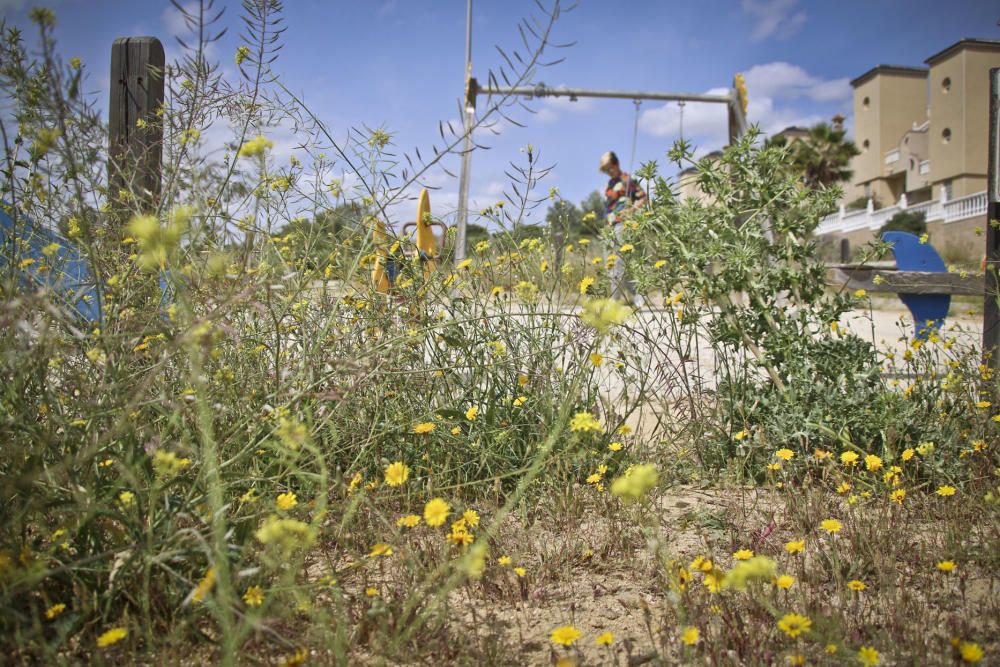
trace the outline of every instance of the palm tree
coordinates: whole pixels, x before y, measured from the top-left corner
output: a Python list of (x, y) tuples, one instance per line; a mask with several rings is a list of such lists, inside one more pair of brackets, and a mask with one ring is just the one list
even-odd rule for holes
[(845, 138), (846, 132), (842, 129), (836, 129), (825, 123), (820, 123), (810, 128), (807, 136), (791, 144), (790, 148), (794, 166), (801, 172), (804, 184), (809, 187), (827, 187), (850, 179), (853, 174), (849, 167), (851, 159), (860, 153), (855, 144)]
[(798, 138), (780, 133), (769, 137), (764, 144), (766, 148), (788, 148), (790, 157), (788, 169), (800, 177), (804, 185), (811, 187), (827, 187), (850, 179), (853, 173), (848, 167), (852, 158), (860, 153), (853, 142), (845, 139), (846, 132), (840, 127), (820, 123), (809, 129), (805, 137)]

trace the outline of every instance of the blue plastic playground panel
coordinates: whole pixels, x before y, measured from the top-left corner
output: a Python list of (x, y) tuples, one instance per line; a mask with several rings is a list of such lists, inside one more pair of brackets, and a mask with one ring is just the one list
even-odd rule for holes
[[(101, 302), (92, 271), (79, 246), (52, 230), (41, 226), (23, 216), (17, 224), (6, 212), (7, 204), (0, 201), (3, 205), (0, 209), (0, 271), (15, 271), (21, 289), (28, 292), (44, 288), (51, 290), (60, 302), (80, 319), (99, 324), (103, 322)], [(160, 273), (161, 308), (165, 309), (171, 301), (172, 293), (167, 279), (169, 275), (165, 271)]]
[(76, 245), (52, 230), (43, 227), (22, 216), (17, 224), (6, 212), (6, 202), (0, 210), (0, 239), (3, 249), (0, 253), (0, 269), (6, 272), (12, 269), (17, 272), (17, 277), (22, 289), (30, 292), (44, 287), (55, 293), (62, 303), (82, 318), (91, 322), (101, 322), (101, 307), (93, 276), (87, 262)]
[[(947, 272), (947, 267), (937, 251), (928, 243), (922, 243), (916, 235), (904, 232), (893, 231), (882, 234), (882, 239), (891, 244), (898, 270), (918, 272)], [(915, 322), (916, 337), (926, 339), (929, 333), (940, 328), (950, 308), (951, 296), (946, 294), (914, 294), (900, 293), (899, 297), (911, 312)]]

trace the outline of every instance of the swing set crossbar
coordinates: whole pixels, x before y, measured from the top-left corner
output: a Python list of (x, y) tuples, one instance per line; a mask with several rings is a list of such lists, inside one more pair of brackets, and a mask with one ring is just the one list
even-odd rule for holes
[(646, 100), (699, 102), (729, 104), (734, 101), (733, 95), (715, 95), (684, 93), (582, 89), (554, 88), (541, 84), (531, 87), (483, 87), (477, 86), (468, 92), (474, 95), (500, 96), (505, 95), (513, 95), (531, 98), (554, 97), (583, 98), (581, 97), (596, 98)]

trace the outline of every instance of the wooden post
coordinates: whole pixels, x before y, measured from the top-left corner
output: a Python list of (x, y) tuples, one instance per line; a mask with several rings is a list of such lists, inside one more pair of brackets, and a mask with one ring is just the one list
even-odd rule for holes
[(109, 121), (109, 171), (108, 178), (111, 200), (117, 199), (120, 191), (125, 191), (138, 198), (141, 209), (155, 209), (160, 192), (163, 128), (161, 110), (164, 98), (164, 79), (165, 57), (162, 43), (156, 37), (125, 37), (114, 40), (111, 55)]
[(990, 72), (989, 142), (988, 147), (989, 156), (987, 189), (988, 193), (986, 247), (984, 312), (983, 331), (983, 352), (986, 357), (985, 363), (995, 370), (998, 364), (998, 345), (1000, 345), (1000, 308), (997, 301), (1000, 294), (998, 276), (997, 272), (1000, 268), (1000, 231), (995, 226), (1000, 218), (1000, 68), (992, 68)]

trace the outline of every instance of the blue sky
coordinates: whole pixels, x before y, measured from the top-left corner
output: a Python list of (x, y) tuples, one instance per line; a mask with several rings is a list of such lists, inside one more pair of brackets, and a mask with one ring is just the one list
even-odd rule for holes
[[(735, 72), (746, 74), (750, 100), (749, 118), (769, 131), (826, 120), (838, 112), (851, 116), (851, 80), (876, 64), (922, 65), (924, 59), (965, 36), (1000, 40), (1000, 4), (976, 0), (883, 0), (824, 2), (797, 0), (700, 0), (696, 2), (581, 0), (576, 8), (563, 14), (555, 27), (554, 42), (575, 42), (575, 46), (551, 54), (567, 61), (537, 73), (536, 80), (551, 86), (705, 93), (730, 87)], [(273, 68), (336, 133), (364, 123), (390, 131), (396, 151), (429, 153), (438, 136), (438, 120), (458, 122), (458, 100), (464, 84), (465, 0), (284, 0), (285, 44)], [(508, 162), (524, 160), (518, 149), (530, 143), (553, 170), (541, 187), (543, 195), (553, 185), (569, 200), (577, 202), (604, 183), (596, 167), (601, 153), (613, 149), (628, 163), (636, 108), (630, 100), (585, 100), (575, 103), (551, 99), (530, 103), (537, 113), (513, 112), (524, 128), (502, 123), (499, 136), (480, 135), (492, 149), (474, 154), (471, 186), (473, 211), (505, 197)], [(110, 44), (118, 36), (155, 35), (165, 43), (169, 58), (180, 53), (173, 37), (184, 32), (181, 20), (167, 0), (52, 0), (45, 4), (56, 12), (59, 47), (64, 56), (81, 56), (87, 68), (89, 88), (103, 105), (107, 98)], [(538, 12), (533, 0), (474, 0), (473, 72), (481, 81), (502, 62), (494, 44), (512, 52), (519, 44), (516, 28), (519, 17)], [(665, 153), (680, 134), (677, 104), (642, 103), (635, 164), (654, 158), (666, 168)], [(684, 135), (704, 152), (720, 147), (726, 138), (725, 108), (688, 103), (684, 113)], [(233, 54), (240, 43), (239, 1), (217, 0), (230, 31), (212, 53), (230, 75), (235, 73)], [(427, 180), (440, 189), (431, 194), (434, 213), (447, 217), (456, 207), (457, 181), (436, 170)], [(26, 16), (33, 3), (26, 0), (0, 0), (0, 12), (10, 23), (24, 28), (30, 45), (34, 34)], [(279, 143), (278, 159), (293, 150), (288, 136)], [(406, 218), (411, 206), (403, 205), (397, 215)], [(448, 166), (457, 173), (458, 160)]]

